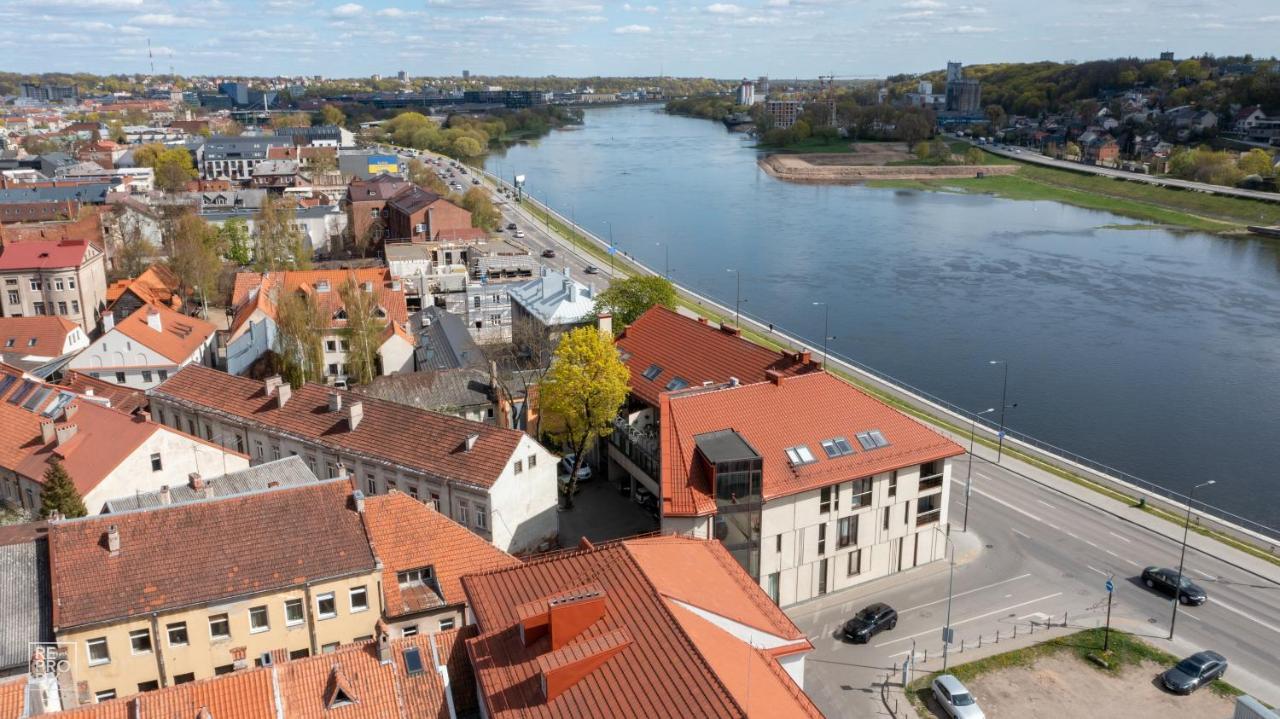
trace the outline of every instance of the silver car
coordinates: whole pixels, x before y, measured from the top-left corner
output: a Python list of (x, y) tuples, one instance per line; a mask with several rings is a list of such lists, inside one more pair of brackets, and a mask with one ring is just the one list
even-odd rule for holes
[(937, 677), (932, 683), (932, 692), (935, 699), (948, 716), (958, 719), (985, 719), (985, 715), (978, 706), (974, 697), (957, 678), (948, 674)]

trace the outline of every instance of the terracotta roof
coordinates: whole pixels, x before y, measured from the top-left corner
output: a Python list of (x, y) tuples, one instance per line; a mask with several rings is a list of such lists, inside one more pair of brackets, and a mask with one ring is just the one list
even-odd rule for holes
[(84, 262), (89, 251), (89, 244), (85, 242), (57, 241), (37, 241), (6, 244), (0, 252), (0, 271), (36, 269), (77, 268)]
[[(709, 614), (768, 625), (775, 642), (805, 652), (812, 646), (781, 612), (764, 609), (767, 598), (717, 542), (673, 536), (633, 540), (549, 556), (513, 568), (464, 577), (463, 583), (480, 635), (467, 643), (480, 692), (490, 717), (746, 717), (750, 708), (752, 716), (821, 716), (776, 661), (689, 609), (681, 597), (695, 596)], [(534, 638), (552, 599), (577, 612), (565, 622), (587, 625), (553, 651), (549, 634)], [(585, 659), (585, 675), (558, 678), (563, 691), (547, 701), (540, 674)], [(687, 554), (697, 555), (688, 566), (699, 571), (679, 577), (657, 566)], [(759, 669), (752, 676), (752, 693), (761, 692), (747, 704), (744, 679), (734, 676), (749, 666)], [(521, 621), (533, 626), (528, 647), (522, 638)], [(602, 662), (591, 667), (590, 652), (603, 651)], [(582, 606), (574, 608), (575, 596), (587, 598)], [(755, 599), (731, 596), (742, 593), (758, 595)]]
[[(240, 309), (255, 288), (265, 288), (269, 292), (303, 292), (320, 306), (325, 316), (331, 318), (329, 328), (336, 329), (345, 326), (345, 320), (333, 319), (338, 310), (344, 307), (340, 294), (340, 288), (350, 279), (357, 283), (372, 282), (377, 303), (386, 313), (388, 321), (402, 325), (408, 324), (408, 315), (403, 285), (398, 289), (392, 289), (393, 283), (398, 284), (387, 268), (361, 268), (357, 269), (290, 271), (266, 273), (237, 273), (232, 298), (232, 306)], [(326, 282), (328, 290), (321, 290)]]
[(267, 668), (258, 668), (168, 687), (123, 698), (83, 706), (55, 715), (72, 719), (134, 719), (138, 717), (161, 717), (165, 719), (200, 719), (202, 708), (214, 719), (277, 719), (272, 671)]
[(380, 174), (368, 180), (353, 179), (348, 187), (347, 196), (348, 201), (386, 201), (416, 186), (406, 180), (384, 173)]
[(145, 409), (148, 403), (145, 392), (95, 378), (74, 370), (67, 370), (59, 384), (79, 394), (89, 395), (107, 400), (111, 408), (126, 414), (132, 414), (141, 409)]
[[(618, 336), (615, 343), (625, 357), (624, 361), (631, 373), (630, 388), (635, 397), (656, 407), (659, 396), (675, 378), (683, 379), (687, 386), (699, 386), (708, 381), (719, 384), (735, 378), (744, 384), (765, 380), (765, 371), (773, 369), (792, 375), (815, 370), (819, 367), (802, 354), (774, 351), (741, 338), (732, 328), (718, 328), (699, 320), (687, 317), (661, 306), (654, 306), (639, 317)], [(645, 372), (656, 366), (660, 371), (651, 379), (645, 376)]]
[(0, 719), (20, 719), (24, 716), (25, 702), (25, 692), (27, 681), (27, 676), (19, 676), (0, 680)]
[[(384, 616), (396, 617), (443, 605), (463, 604), (466, 600), (460, 583), (461, 575), (520, 565), (519, 561), (425, 504), (396, 491), (384, 496), (369, 497), (366, 501), (365, 519), (375, 554), (383, 564)], [(423, 587), (421, 591), (404, 591), (398, 585), (397, 572), (431, 566), (440, 592)]]
[[(706, 479), (695, 469), (696, 435), (731, 429), (763, 458), (763, 496), (767, 500), (964, 453), (959, 445), (838, 378), (822, 372), (747, 385), (665, 394), (660, 409), (663, 511), (668, 517), (713, 514), (716, 508)], [(820, 443), (838, 436), (846, 439), (854, 449), (853, 453), (829, 459)], [(883, 447), (864, 451), (855, 435), (878, 429), (889, 444)], [(804, 443), (816, 461), (793, 467), (784, 450)]]
[[(524, 435), (518, 430), (503, 429), (342, 390), (309, 384), (295, 391), (282, 409), (275, 396), (266, 396), (263, 382), (231, 375), (198, 365), (188, 365), (151, 391), (151, 395), (214, 410), (344, 452), (357, 452), (447, 480), (458, 481), (484, 488), (494, 485)], [(363, 402), (363, 418), (354, 431), (348, 428), (346, 409), (352, 402)], [(336, 394), (342, 398), (343, 411), (328, 412), (329, 396)], [(465, 448), (467, 438), (473, 434), (480, 435), (470, 451)]]
[(108, 286), (106, 298), (109, 303), (114, 303), (125, 291), (130, 291), (137, 295), (144, 303), (162, 304), (176, 310), (181, 308), (182, 300), (179, 290), (181, 284), (179, 278), (165, 266), (160, 264), (153, 264), (135, 278), (119, 280)]
[(61, 316), (35, 316), (31, 317), (0, 317), (0, 353), (16, 353), (44, 357), (60, 357), (70, 332), (79, 328), (77, 324)]
[[(306, 581), (373, 570), (375, 563), (359, 513), (354, 509), (349, 481), (336, 480), (214, 500), (51, 523), (49, 534), (52, 585), (55, 599), (54, 626), (59, 629), (125, 618), (156, 611), (296, 585)], [(107, 548), (107, 530), (112, 524), (118, 528), (121, 550), (113, 557)]]
[[(185, 362), (216, 333), (216, 326), (199, 318), (187, 316), (162, 305), (144, 305), (116, 324), (118, 331), (175, 363)], [(148, 318), (153, 313), (158, 314), (161, 328), (158, 332), (149, 325)]]

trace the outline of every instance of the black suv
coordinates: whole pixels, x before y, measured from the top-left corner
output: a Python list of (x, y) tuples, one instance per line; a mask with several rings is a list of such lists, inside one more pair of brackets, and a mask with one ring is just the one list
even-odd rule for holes
[[(1146, 567), (1142, 573), (1142, 581), (1147, 587), (1161, 592), (1169, 596), (1175, 596), (1175, 588), (1179, 583), (1179, 576), (1177, 570), (1155, 567)], [(1184, 575), (1181, 579), (1181, 585), (1176, 593), (1177, 598), (1183, 605), (1201, 605), (1207, 601), (1207, 594), (1204, 589), (1192, 582)]]
[(517, 225), (513, 222), (508, 224), (505, 229), (511, 230), (515, 230), (517, 229)]
[(897, 625), (897, 611), (883, 603), (876, 603), (866, 607), (845, 623), (842, 632), (844, 639), (856, 643), (866, 643), (875, 635), (882, 631), (891, 630)]

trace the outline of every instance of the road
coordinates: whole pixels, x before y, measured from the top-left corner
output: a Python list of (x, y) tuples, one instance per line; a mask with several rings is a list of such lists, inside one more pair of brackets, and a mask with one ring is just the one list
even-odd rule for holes
[[(961, 563), (956, 568), (951, 622), (957, 644), (991, 643), (998, 630), (1007, 640), (1016, 625), (1023, 636), (1033, 621), (1062, 621), (1065, 612), (1071, 626), (1094, 627), (1105, 618), (1107, 577), (1114, 576), (1113, 626), (1143, 635), (1159, 647), (1180, 656), (1207, 648), (1222, 652), (1230, 662), (1227, 680), (1270, 704), (1280, 703), (1280, 675), (1275, 666), (1280, 637), (1280, 588), (1194, 549), (1187, 554), (1186, 574), (1208, 591), (1209, 601), (1201, 607), (1180, 608), (1175, 641), (1167, 640), (1172, 601), (1143, 587), (1138, 578), (1145, 565), (1177, 566), (1180, 546), (1145, 528), (1119, 519), (1075, 499), (1030, 482), (1001, 467), (980, 460), (975, 464), (969, 538), (960, 534), (964, 490), (958, 483), (952, 491), (951, 520)], [(869, 590), (853, 590), (823, 602), (795, 607), (787, 612), (816, 645), (807, 662), (805, 689), (827, 716), (875, 716), (880, 697), (869, 689), (909, 655), (914, 638), (917, 655), (938, 656), (946, 613), (947, 573), (941, 564), (902, 576), (900, 584), (890, 579)], [(832, 637), (842, 622), (871, 601), (884, 601), (900, 610), (898, 627), (875, 637), (868, 645), (847, 645)], [(962, 457), (954, 475), (963, 478), (965, 465)], [(967, 661), (961, 653), (952, 655), (952, 664)]]

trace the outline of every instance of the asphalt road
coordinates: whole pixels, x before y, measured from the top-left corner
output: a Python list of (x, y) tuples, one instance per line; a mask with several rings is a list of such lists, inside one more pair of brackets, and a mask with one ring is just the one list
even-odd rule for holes
[[(1206, 589), (1210, 600), (1201, 607), (1180, 608), (1175, 641), (1167, 641), (1172, 601), (1147, 589), (1138, 580), (1144, 565), (1177, 566), (1180, 547), (1142, 527), (1115, 518), (1077, 500), (1029, 482), (1000, 467), (980, 461), (975, 466), (969, 538), (960, 534), (964, 495), (962, 481), (953, 486), (951, 516), (958, 555), (951, 620), (956, 642), (971, 647), (981, 638), (988, 645), (998, 632), (1008, 639), (1015, 625), (1024, 636), (1032, 621), (1062, 621), (1065, 612), (1071, 626), (1094, 627), (1106, 617), (1105, 579), (1113, 575), (1115, 587), (1112, 626), (1143, 635), (1168, 652), (1181, 656), (1203, 649), (1216, 649), (1229, 659), (1228, 681), (1272, 705), (1280, 703), (1280, 672), (1276, 668), (1280, 638), (1280, 586), (1258, 579), (1211, 556), (1189, 551), (1186, 574)], [(875, 716), (880, 698), (870, 688), (913, 650), (936, 657), (941, 649), (941, 630), (945, 623), (948, 576), (942, 563), (880, 583), (880, 589), (857, 590), (787, 612), (816, 645), (807, 662), (805, 689), (827, 716)], [(885, 601), (900, 611), (897, 628), (876, 636), (868, 645), (848, 645), (833, 637), (843, 621), (871, 601)], [(965, 653), (952, 653), (952, 664), (966, 661)], [(963, 458), (956, 474), (963, 478)]]

